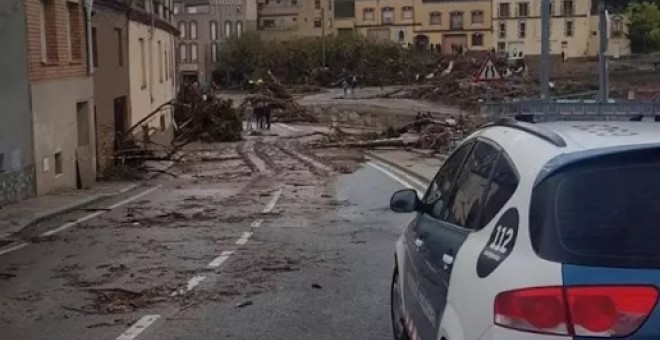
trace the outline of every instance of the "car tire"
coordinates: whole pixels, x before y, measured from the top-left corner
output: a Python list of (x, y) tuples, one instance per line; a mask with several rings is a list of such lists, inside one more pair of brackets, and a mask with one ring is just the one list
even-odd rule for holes
[(395, 268), (393, 275), (391, 287), (391, 315), (393, 336), (395, 340), (410, 340), (409, 335), (405, 326), (405, 320), (403, 304), (401, 294), (401, 290), (398, 269)]

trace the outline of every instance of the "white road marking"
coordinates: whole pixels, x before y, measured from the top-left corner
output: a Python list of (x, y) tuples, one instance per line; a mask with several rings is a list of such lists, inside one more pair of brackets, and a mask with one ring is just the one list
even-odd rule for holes
[(261, 219), (256, 219), (258, 220), (253, 221), (251, 225), (251, 228), (259, 228), (263, 222), (265, 220)]
[(424, 192), (420, 190), (414, 185), (403, 179), (386, 169), (372, 162), (368, 163), (368, 164), (401, 184), (405, 187), (407, 188), (416, 190), (416, 191), (420, 197), (424, 195)]
[[(66, 223), (54, 229), (45, 232), (40, 235), (43, 236), (51, 236), (55, 234), (63, 231), (92, 219), (101, 215), (107, 212), (107, 210), (95, 212), (80, 218), (74, 221)], [(144, 191), (129, 198), (108, 207), (109, 210), (112, 210), (121, 206), (125, 204), (129, 203), (149, 194), (160, 188), (160, 185)]]
[(269, 213), (273, 210), (279, 199), (282, 193), (282, 189), (278, 189), (274, 194), (271, 200), (265, 208), (264, 207), (263, 213)]
[(220, 256), (219, 256), (209, 263), (208, 267), (211, 268), (216, 268), (223, 264), (231, 255), (235, 254), (234, 253), (233, 249), (232, 251), (223, 251)]
[(381, 167), (388, 170), (392, 173), (394, 173), (401, 177), (407, 179), (405, 180), (414, 185), (415, 185), (419, 188), (421, 188), (425, 189), (428, 185), (428, 183), (423, 182), (414, 177), (407, 174), (385, 163), (375, 159), (371, 158), (368, 159), (370, 159), (372, 163), (376, 163)]
[(158, 319), (160, 318), (160, 315), (145, 315), (135, 323), (115, 340), (132, 340), (136, 338), (148, 327), (152, 324)]
[(0, 251), (0, 256), (3, 255), (7, 254), (14, 251), (18, 250), (25, 247), (29, 245), (28, 243), (21, 243), (6, 249)]
[(249, 239), (252, 235), (254, 233), (250, 232), (244, 232), (241, 237), (237, 240), (235, 244), (238, 245), (246, 245)]
[(287, 124), (282, 123), (278, 123), (278, 125), (282, 127), (291, 131), (298, 132), (304, 131), (300, 129), (289, 125)]
[(198, 285), (208, 277), (204, 274), (198, 274), (196, 275), (188, 281), (186, 289), (188, 292), (195, 288)]

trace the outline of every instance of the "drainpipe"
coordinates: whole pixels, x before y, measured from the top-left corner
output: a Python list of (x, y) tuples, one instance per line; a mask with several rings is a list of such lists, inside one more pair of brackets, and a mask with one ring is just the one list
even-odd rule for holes
[(155, 26), (155, 20), (154, 13), (156, 9), (154, 0), (149, 0), (150, 4), (150, 20), (149, 43), (149, 81), (150, 97), (152, 104), (154, 101), (154, 95), (153, 90), (154, 68), (153, 66), (154, 62), (153, 53), (153, 40), (155, 33), (154, 34)]
[(93, 63), (94, 57), (93, 53), (94, 53), (92, 46), (93, 46), (92, 35), (92, 18), (93, 6), (94, 0), (85, 0), (84, 2), (87, 36), (87, 54), (88, 58), (87, 62), (88, 70), (88, 74), (92, 74), (94, 70), (93, 67), (94, 67)]

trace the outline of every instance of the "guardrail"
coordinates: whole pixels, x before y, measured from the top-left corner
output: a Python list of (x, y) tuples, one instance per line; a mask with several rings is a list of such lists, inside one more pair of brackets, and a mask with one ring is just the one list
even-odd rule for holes
[(605, 103), (601, 103), (593, 101), (555, 101), (545, 102), (538, 100), (530, 100), (526, 101), (522, 101), (498, 103), (483, 103), (480, 110), (483, 117), (499, 117), (532, 116), (537, 120), (542, 119), (545, 117), (554, 119), (605, 120), (630, 119), (634, 118), (651, 117), (660, 116), (660, 101), (621, 101)]

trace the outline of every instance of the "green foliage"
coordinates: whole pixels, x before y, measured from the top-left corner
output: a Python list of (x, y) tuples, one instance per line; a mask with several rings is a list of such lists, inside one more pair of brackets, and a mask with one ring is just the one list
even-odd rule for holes
[(631, 42), (631, 47), (633, 52), (641, 52), (645, 53), (660, 50), (660, 9), (658, 4), (647, 0), (645, 1), (635, 1), (630, 3), (628, 7), (628, 16), (630, 20), (628, 36)]
[(247, 34), (242, 37), (233, 39), (223, 46), (220, 54), (218, 71), (233, 74), (233, 79), (244, 82), (250, 79), (267, 78), (268, 69), (281, 81), (288, 84), (308, 84), (331, 85), (350, 75), (359, 75), (363, 84), (382, 85), (411, 80), (416, 73), (422, 72), (427, 64), (437, 62), (439, 57), (434, 53), (417, 51), (411, 48), (405, 48), (393, 43), (376, 42), (357, 36), (327, 37), (326, 42), (326, 68), (322, 68), (322, 40), (318, 38), (306, 38), (284, 41), (263, 41), (253, 34)]

